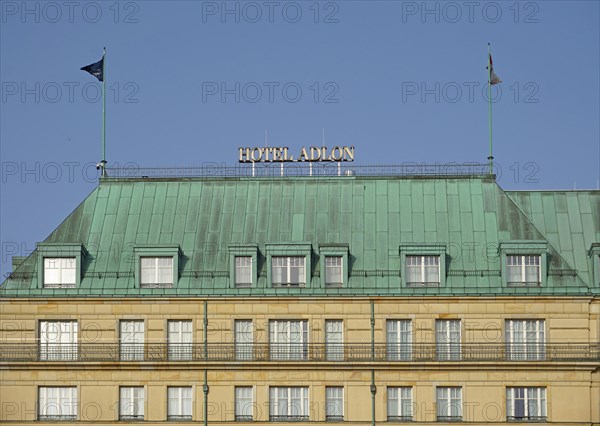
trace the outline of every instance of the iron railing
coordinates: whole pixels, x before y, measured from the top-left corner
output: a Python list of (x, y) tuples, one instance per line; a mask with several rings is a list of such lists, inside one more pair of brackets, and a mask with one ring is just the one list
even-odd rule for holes
[(473, 163), (438, 163), (430, 164), (415, 162), (408, 162), (396, 165), (359, 165), (351, 163), (310, 163), (288, 162), (286, 163), (262, 163), (231, 165), (212, 163), (205, 163), (200, 166), (178, 167), (142, 167), (133, 163), (123, 167), (106, 167), (106, 175), (110, 178), (201, 178), (223, 177), (244, 178), (253, 177), (266, 178), (289, 177), (313, 177), (358, 176), (480, 176), (489, 175), (489, 164)]
[(270, 344), (266, 343), (245, 343), (236, 345), (232, 343), (184, 344), (175, 346), (164, 343), (151, 343), (127, 345), (100, 343), (41, 345), (34, 343), (5, 343), (0, 346), (0, 362), (98, 362), (107, 361), (130, 362), (213, 362), (283, 362), (287, 361), (302, 362), (316, 361), (345, 362), (386, 362), (397, 363), (420, 362), (461, 362), (484, 361), (528, 362), (549, 361), (561, 362), (576, 361), (600, 361), (600, 344), (567, 344), (523, 345), (499, 343), (471, 343), (459, 345), (414, 344), (404, 348), (390, 347), (385, 344), (349, 343), (332, 346), (319, 343)]

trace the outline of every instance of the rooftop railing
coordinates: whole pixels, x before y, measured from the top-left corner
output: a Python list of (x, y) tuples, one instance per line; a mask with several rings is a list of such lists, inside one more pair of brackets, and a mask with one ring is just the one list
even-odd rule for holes
[(261, 163), (230, 165), (214, 163), (204, 163), (200, 166), (178, 167), (142, 167), (134, 163), (117, 167), (106, 167), (106, 175), (110, 178), (210, 178), (214, 177), (253, 178), (306, 177), (399, 176), (413, 177), (424, 176), (480, 176), (489, 175), (489, 164), (471, 163), (438, 163), (430, 164), (414, 162), (409, 162), (396, 165), (357, 165), (353, 163), (338, 163), (330, 162), (324, 163), (291, 162), (287, 163)]
[(345, 362), (385, 362), (398, 363), (421, 362), (464, 362), (483, 361), (532, 362), (543, 361), (558, 362), (581, 361), (600, 361), (600, 344), (550, 344), (528, 345), (497, 343), (473, 343), (458, 345), (414, 344), (399, 349), (385, 344), (353, 343), (340, 344), (332, 346), (321, 343), (275, 344), (262, 343), (228, 344), (209, 343), (172, 345), (165, 343), (154, 343), (123, 345), (106, 343), (40, 345), (35, 343), (15, 344), (0, 344), (0, 362), (139, 362), (283, 362), (287, 361), (302, 362), (318, 361)]

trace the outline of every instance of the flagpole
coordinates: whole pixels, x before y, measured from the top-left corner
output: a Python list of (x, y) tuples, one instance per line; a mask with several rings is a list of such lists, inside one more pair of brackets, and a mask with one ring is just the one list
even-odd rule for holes
[(102, 115), (103, 113), (102, 132), (102, 161), (101, 159), (102, 174), (101, 172), (102, 177), (106, 177), (106, 140), (106, 47), (104, 47), (103, 56), (103, 68), (102, 72), (103, 80), (102, 96), (103, 100)]
[(491, 63), (491, 50), (490, 43), (488, 43), (488, 99), (489, 131), (489, 154), (488, 158), (489, 162), (489, 175), (493, 174), (493, 161), (492, 138), (492, 113), (491, 90), (491, 74), (492, 70)]

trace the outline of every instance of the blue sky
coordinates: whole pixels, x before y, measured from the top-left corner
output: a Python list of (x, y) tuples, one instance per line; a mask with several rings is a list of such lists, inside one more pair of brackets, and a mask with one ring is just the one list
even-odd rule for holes
[(321, 145), (324, 127), (327, 145), (355, 145), (357, 164), (481, 162), (488, 156), (488, 110), (485, 96), (487, 43), (491, 42), (495, 70), (504, 82), (494, 88), (494, 153), (501, 187), (509, 189), (597, 189), (600, 181), (600, 10), (598, 1), (255, 1), (69, 1), (1, 1), (0, 6), (0, 148), (1, 176), (0, 211), (1, 273), (9, 272), (11, 255), (28, 255), (97, 185), (96, 163), (100, 160), (101, 104), (96, 79), (78, 69), (100, 59), (104, 45), (107, 49), (107, 158), (109, 165), (170, 166), (200, 166), (206, 163), (236, 164), (238, 146), (262, 146), (267, 128), (270, 146), (288, 146), (295, 152), (302, 146)]

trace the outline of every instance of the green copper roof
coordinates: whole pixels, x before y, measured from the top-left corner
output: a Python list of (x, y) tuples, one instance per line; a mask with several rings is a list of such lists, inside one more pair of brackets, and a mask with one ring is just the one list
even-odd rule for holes
[[(349, 177), (123, 179), (107, 178), (53, 231), (43, 244), (79, 244), (88, 252), (82, 256), (81, 281), (76, 289), (39, 289), (37, 250), (28, 257), (0, 287), (1, 296), (66, 296), (99, 295), (108, 296), (171, 295), (358, 294), (387, 295), (458, 294), (597, 294), (599, 289), (592, 276), (588, 251), (592, 243), (600, 241), (600, 191), (505, 192), (489, 177)], [(282, 243), (310, 243), (312, 248), (312, 279), (305, 288), (273, 288), (266, 283), (265, 244)], [(547, 255), (547, 279), (541, 288), (509, 288), (502, 284), (500, 246), (512, 242), (544, 244)], [(179, 279), (173, 289), (141, 289), (135, 287), (136, 262), (134, 248), (143, 246), (180, 248)], [(407, 288), (401, 285), (401, 248), (411, 246), (413, 251), (436, 245), (445, 246), (446, 279), (441, 288)], [(346, 244), (349, 248), (349, 281), (342, 289), (325, 289), (319, 282), (319, 245)], [(250, 289), (234, 289), (230, 279), (230, 244), (255, 244), (259, 249), (258, 285)]]

